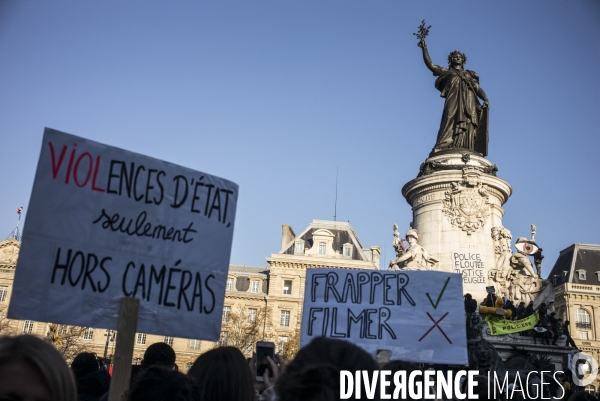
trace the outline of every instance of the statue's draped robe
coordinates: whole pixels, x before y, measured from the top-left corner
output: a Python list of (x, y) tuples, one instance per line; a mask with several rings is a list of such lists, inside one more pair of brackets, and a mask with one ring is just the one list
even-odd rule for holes
[(446, 98), (435, 149), (462, 148), (473, 150), (477, 126), (479, 122), (477, 111), (479, 103), (476, 93), (479, 89), (479, 77), (475, 72), (468, 70), (461, 70), (440, 68), (433, 74), (439, 76), (434, 85), (441, 93), (441, 97)]

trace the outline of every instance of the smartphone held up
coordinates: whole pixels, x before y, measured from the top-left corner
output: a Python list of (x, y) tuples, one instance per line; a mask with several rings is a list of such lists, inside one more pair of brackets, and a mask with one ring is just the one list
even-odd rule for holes
[(268, 357), (274, 360), (274, 354), (275, 346), (273, 342), (259, 341), (256, 344), (256, 368), (255, 377), (256, 381), (263, 382), (264, 378), (263, 379), (264, 374), (267, 369), (269, 370), (269, 377), (273, 378), (273, 369), (271, 369), (269, 364)]

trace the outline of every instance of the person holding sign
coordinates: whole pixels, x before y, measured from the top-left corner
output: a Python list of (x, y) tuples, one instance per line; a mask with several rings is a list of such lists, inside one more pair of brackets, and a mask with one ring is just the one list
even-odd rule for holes
[(403, 269), (406, 270), (430, 270), (439, 260), (428, 253), (423, 247), (418, 244), (418, 232), (414, 229), (410, 229), (406, 234), (406, 239), (410, 246), (406, 253), (395, 260), (390, 262), (388, 270), (401, 270), (397, 264), (408, 261)]

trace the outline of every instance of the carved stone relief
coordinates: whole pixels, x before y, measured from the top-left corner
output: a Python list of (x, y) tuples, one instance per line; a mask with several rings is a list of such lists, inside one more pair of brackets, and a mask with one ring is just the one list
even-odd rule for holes
[(517, 307), (520, 302), (527, 304), (535, 299), (543, 288), (543, 280), (534, 273), (531, 262), (526, 254), (518, 250), (513, 253), (511, 249), (511, 243), (512, 237), (510, 231), (503, 227), (491, 227), (491, 234), (494, 241), (495, 255), (495, 267), (488, 272), (488, 280), (493, 284), (496, 289), (496, 293), (500, 296), (505, 296), (514, 302)]
[(490, 212), (490, 204), (488, 190), (488, 186), (481, 184), (481, 173), (478, 169), (470, 167), (464, 167), (463, 172), (462, 181), (452, 183), (452, 189), (445, 191), (445, 195), (443, 211), (450, 221), (452, 225), (466, 231), (468, 235), (484, 226)]

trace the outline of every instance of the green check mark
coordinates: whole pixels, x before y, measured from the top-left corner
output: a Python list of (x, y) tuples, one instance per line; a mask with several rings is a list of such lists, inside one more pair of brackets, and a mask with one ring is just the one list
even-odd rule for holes
[(435, 305), (433, 302), (428, 292), (426, 295), (430, 302), (434, 308), (435, 309), (437, 309), (437, 307), (446, 288), (449, 281), (450, 281), (450, 277), (448, 277), (437, 299)]

